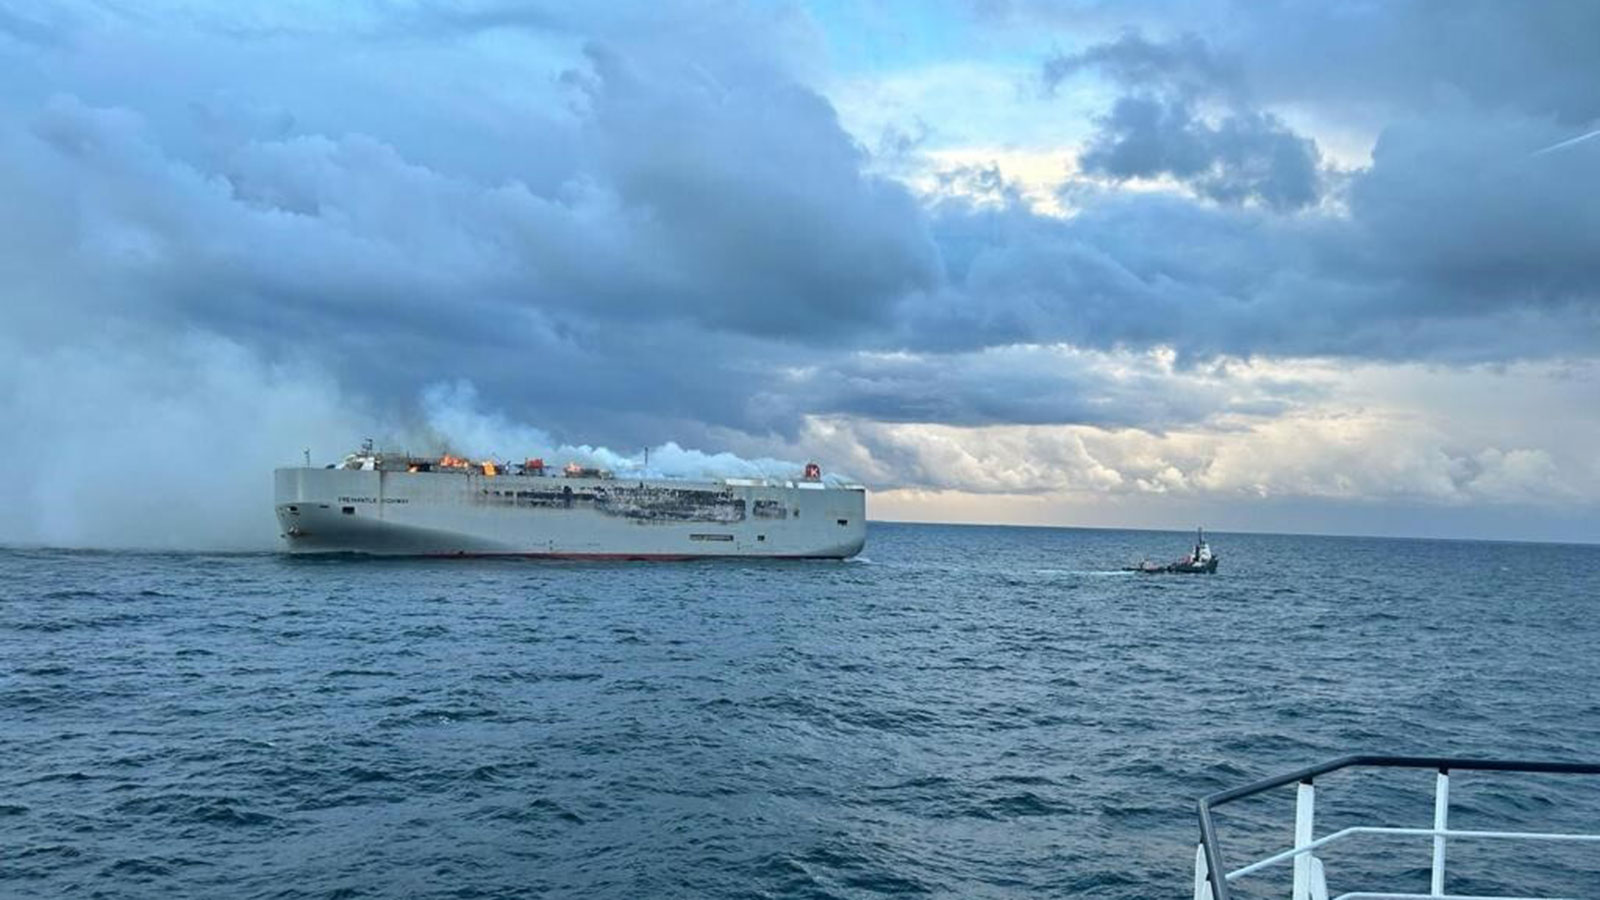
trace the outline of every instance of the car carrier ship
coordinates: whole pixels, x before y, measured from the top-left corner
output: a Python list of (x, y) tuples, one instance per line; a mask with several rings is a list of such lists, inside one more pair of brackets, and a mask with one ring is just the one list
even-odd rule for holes
[(826, 482), (815, 462), (793, 479), (619, 477), (609, 471), (570, 464), (557, 470), (534, 458), (518, 464), (470, 460), (452, 455), (425, 458), (375, 451), (369, 442), (334, 466), (278, 468), (275, 472), (275, 511), (288, 552), (442, 556), (506, 555), (582, 559), (686, 559), (704, 557), (848, 558), (859, 553), (865, 544), (865, 489), (860, 485)]

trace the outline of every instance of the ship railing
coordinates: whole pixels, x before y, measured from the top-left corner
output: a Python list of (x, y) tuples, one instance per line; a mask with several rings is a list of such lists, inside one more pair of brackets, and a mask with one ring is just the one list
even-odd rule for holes
[[(1352, 891), (1338, 895), (1332, 900), (1561, 900), (1565, 898), (1467, 895), (1446, 893), (1447, 841), (1462, 840), (1600, 843), (1600, 833), (1460, 830), (1449, 828), (1451, 771), (1530, 773), (1561, 775), (1600, 775), (1600, 764), (1390, 756), (1358, 755), (1345, 757), (1210, 795), (1198, 801), (1200, 840), (1195, 853), (1194, 900), (1232, 900), (1231, 884), (1268, 868), (1293, 864), (1292, 900), (1330, 900), (1324, 863), (1317, 853), (1328, 846), (1367, 835), (1396, 835), (1431, 838), (1430, 892), (1426, 893)], [(1434, 770), (1433, 828), (1362, 826), (1347, 827), (1319, 838), (1314, 836), (1316, 777), (1351, 768), (1413, 769)], [(1212, 814), (1218, 807), (1291, 784), (1298, 786), (1292, 847), (1234, 869), (1227, 869)]]

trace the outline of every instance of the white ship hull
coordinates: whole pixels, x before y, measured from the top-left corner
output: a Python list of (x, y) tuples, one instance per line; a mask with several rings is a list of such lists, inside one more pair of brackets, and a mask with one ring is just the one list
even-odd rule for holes
[(729, 557), (847, 558), (860, 552), (865, 542), (865, 490), (858, 487), (832, 487), (819, 482), (734, 479), (703, 481), (484, 474), (475, 470), (417, 472), (328, 468), (283, 468), (275, 471), (275, 510), (283, 537), (291, 553), (362, 553), (388, 555), (507, 555), (567, 558), (670, 559)]

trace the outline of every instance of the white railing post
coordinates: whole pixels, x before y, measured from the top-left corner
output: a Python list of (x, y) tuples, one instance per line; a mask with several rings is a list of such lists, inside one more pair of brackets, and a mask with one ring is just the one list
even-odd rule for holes
[(1206, 859), (1205, 846), (1202, 842), (1197, 848), (1195, 863), (1195, 885), (1194, 896), (1195, 900), (1214, 900), (1209, 880), (1209, 871)]
[[(1306, 779), (1298, 785), (1294, 842), (1296, 848), (1309, 844), (1313, 839), (1313, 826), (1315, 791), (1311, 779)], [(1308, 852), (1295, 856), (1294, 867), (1292, 900), (1311, 900), (1312, 853)]]
[[(1435, 831), (1445, 831), (1448, 827), (1449, 789), (1449, 770), (1440, 768), (1437, 776), (1433, 827)], [(1441, 834), (1436, 834), (1433, 839), (1433, 852), (1431, 878), (1431, 897), (1445, 897), (1444, 888), (1446, 850), (1446, 838)]]
[(1311, 900), (1329, 900), (1329, 895), (1323, 861), (1312, 855)]

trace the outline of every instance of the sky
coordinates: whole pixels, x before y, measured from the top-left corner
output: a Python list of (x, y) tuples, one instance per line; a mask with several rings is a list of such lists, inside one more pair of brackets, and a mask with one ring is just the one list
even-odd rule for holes
[(786, 474), (807, 460), (868, 486), (873, 519), (1600, 542), (1600, 62), (1600, 6), (1591, 2), (1105, 2), (1101, 0), (719, 0), (592, 4), (496, 0), (0, 1), (0, 415), (16, 473), (0, 487), (0, 542), (75, 546), (272, 547), (270, 468), (337, 458), (369, 436), (388, 449), (592, 461), (665, 474)]

